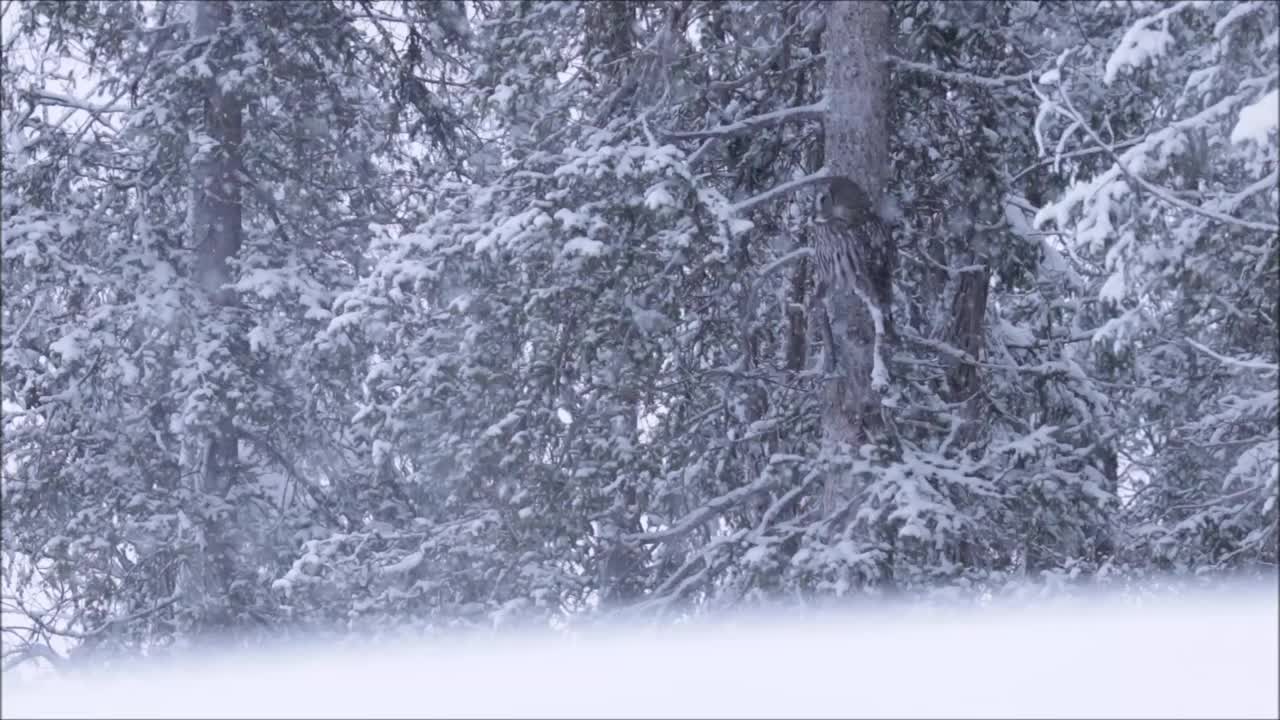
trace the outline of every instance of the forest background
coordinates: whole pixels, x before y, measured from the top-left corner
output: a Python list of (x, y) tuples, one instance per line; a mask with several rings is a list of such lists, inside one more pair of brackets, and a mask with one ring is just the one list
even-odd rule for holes
[[(248, 642), (265, 635), (321, 629), (365, 636), (408, 624), (426, 630), (627, 613), (674, 618), (714, 608), (870, 596), (967, 597), (1275, 571), (1280, 441), (1280, 264), (1277, 120), (1278, 6), (1264, 2), (365, 2), (10, 2), (3, 4), (3, 281), (3, 663), (101, 658), (213, 637)], [(858, 350), (856, 341), (821, 331), (836, 303), (815, 282), (814, 200), (835, 168), (873, 190), (895, 246), (890, 392), (868, 443), (838, 437), (841, 389), (866, 383), (831, 358)]]

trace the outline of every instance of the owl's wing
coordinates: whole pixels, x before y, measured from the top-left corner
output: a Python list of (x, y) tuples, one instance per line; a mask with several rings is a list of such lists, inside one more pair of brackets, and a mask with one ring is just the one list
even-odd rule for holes
[(893, 279), (896, 262), (896, 249), (889, 228), (872, 214), (865, 214), (861, 219), (857, 234), (863, 245), (864, 271), (867, 275), (867, 281), (870, 286), (884, 318), (887, 333), (893, 337), (892, 319)]

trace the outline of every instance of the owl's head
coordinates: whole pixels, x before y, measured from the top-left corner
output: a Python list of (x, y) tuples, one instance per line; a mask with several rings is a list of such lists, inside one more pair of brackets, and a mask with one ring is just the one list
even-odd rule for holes
[(870, 213), (872, 209), (870, 201), (864, 190), (855, 182), (844, 176), (834, 176), (828, 182), (826, 186), (818, 196), (817, 218), (820, 223), (834, 220), (849, 223), (856, 217)]

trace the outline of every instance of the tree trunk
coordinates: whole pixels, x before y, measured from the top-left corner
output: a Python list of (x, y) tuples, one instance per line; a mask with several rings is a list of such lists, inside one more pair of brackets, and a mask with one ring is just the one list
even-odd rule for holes
[[(601, 82), (617, 89), (595, 119), (602, 127), (615, 117), (624, 116), (632, 109), (638, 91), (638, 68), (633, 55), (637, 41), (633, 33), (636, 6), (630, 1), (591, 2), (584, 6), (584, 20), (590, 45), (585, 56), (595, 57)], [(640, 496), (632, 478), (620, 483), (608, 517), (599, 521), (600, 563), (598, 569), (599, 596), (601, 607), (616, 607), (629, 605), (640, 597), (642, 589), (643, 553), (639, 548), (624, 541), (622, 536), (644, 531), (640, 521)], [(643, 410), (638, 398), (620, 400), (626, 404), (625, 415), (633, 417)]]
[(831, 173), (848, 176), (856, 181), (875, 202), (880, 200), (886, 188), (890, 171), (889, 138), (889, 71), (885, 60), (890, 50), (891, 29), (889, 8), (884, 2), (834, 2), (828, 5), (825, 44), (827, 56), (829, 110), (825, 125), (825, 146), (826, 166)]
[[(224, 286), (232, 280), (228, 262), (240, 249), (242, 217), (240, 181), (241, 166), (242, 112), (239, 99), (223, 91), (218, 81), (219, 67), (214, 64), (214, 78), (209, 79), (204, 111), (204, 130), (211, 142), (211, 148), (197, 149), (192, 165), (193, 190), (191, 228), (197, 247), (197, 280), (211, 301), (220, 306), (232, 306), (235, 300), (233, 291)], [(229, 24), (232, 10), (228, 3), (216, 1), (196, 2), (194, 14), (194, 34), (196, 38), (211, 38), (222, 27)]]
[[(849, 177), (862, 187), (877, 208), (881, 202), (890, 172), (889, 139), (889, 73), (886, 60), (891, 36), (890, 13), (885, 2), (834, 2), (828, 5), (824, 41), (827, 54), (827, 99), (829, 107), (824, 130), (825, 166), (831, 174)], [(832, 329), (840, 354), (835, 365), (838, 375), (826, 386), (826, 409), (823, 416), (824, 446), (830, 451), (845, 445), (855, 451), (864, 444), (878, 442), (881, 399), (871, 386), (876, 334), (870, 313), (857, 304), (851, 293), (829, 291)], [(846, 506), (853, 493), (854, 479), (844, 474), (829, 476), (823, 498), (828, 514)]]
[[(989, 267), (984, 264), (980, 269), (963, 271), (960, 276), (952, 303), (952, 315), (948, 338), (951, 345), (962, 351), (974, 361), (951, 359), (947, 361), (951, 366), (947, 373), (947, 400), (962, 405), (963, 426), (953, 441), (954, 447), (975, 457), (981, 454), (982, 448), (975, 446), (978, 429), (976, 425), (982, 404), (978, 396), (981, 385), (981, 377), (976, 363), (981, 361), (984, 348), (985, 315), (988, 301), (988, 292), (991, 276)], [(982, 261), (970, 253), (967, 265)]]
[[(190, 232), (196, 249), (195, 280), (209, 302), (203, 321), (205, 335), (221, 345), (210, 355), (217, 368), (213, 421), (195, 477), (196, 491), (216, 501), (224, 500), (234, 482), (238, 461), (238, 440), (234, 424), (236, 405), (226, 386), (234, 374), (241, 338), (236, 329), (236, 295), (229, 285), (232, 280), (229, 260), (239, 252), (242, 239), (241, 169), (242, 113), (241, 99), (223, 89), (218, 80), (226, 73), (227, 48), (213, 40), (220, 30), (230, 25), (233, 9), (228, 2), (197, 1), (191, 9), (192, 34), (195, 39), (210, 39), (214, 44), (208, 52), (213, 73), (205, 88), (202, 137), (193, 149), (191, 165)], [(200, 518), (205, 546), (201, 556), (193, 560), (183, 588), (202, 625), (213, 619), (210, 614), (224, 599), (227, 581), (225, 544), (218, 539), (225, 534), (225, 515), (215, 510)]]
[[(809, 358), (808, 349), (814, 326), (813, 313), (807, 310), (815, 304), (812, 293), (816, 292), (816, 284), (812, 279), (813, 272), (811, 260), (805, 259), (798, 264), (791, 278), (790, 296), (787, 314), (787, 338), (785, 346), (785, 365), (788, 371), (798, 373), (804, 369)], [(821, 99), (825, 91), (821, 84), (822, 79), (814, 68), (798, 73), (793, 101), (796, 106), (813, 103)], [(805, 149), (803, 157), (804, 171), (808, 173), (817, 171), (825, 164), (823, 132), (819, 130), (814, 143)], [(808, 37), (806, 44), (811, 56), (821, 55), (821, 37), (815, 33)], [(803, 228), (802, 233), (804, 247), (813, 247), (814, 241), (812, 228)], [(788, 17), (788, 23), (794, 22), (794, 18)], [(826, 347), (825, 351), (829, 356), (831, 349)]]

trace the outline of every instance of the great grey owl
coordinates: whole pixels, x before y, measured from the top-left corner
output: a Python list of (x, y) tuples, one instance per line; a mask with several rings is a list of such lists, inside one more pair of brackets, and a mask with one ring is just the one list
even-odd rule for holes
[(829, 291), (856, 293), (875, 306), (883, 316), (885, 335), (891, 340), (894, 336), (892, 321), (892, 281), (894, 269), (894, 248), (889, 229), (880, 218), (864, 189), (847, 177), (834, 176), (819, 197), (815, 241), (816, 266), (819, 280)]

